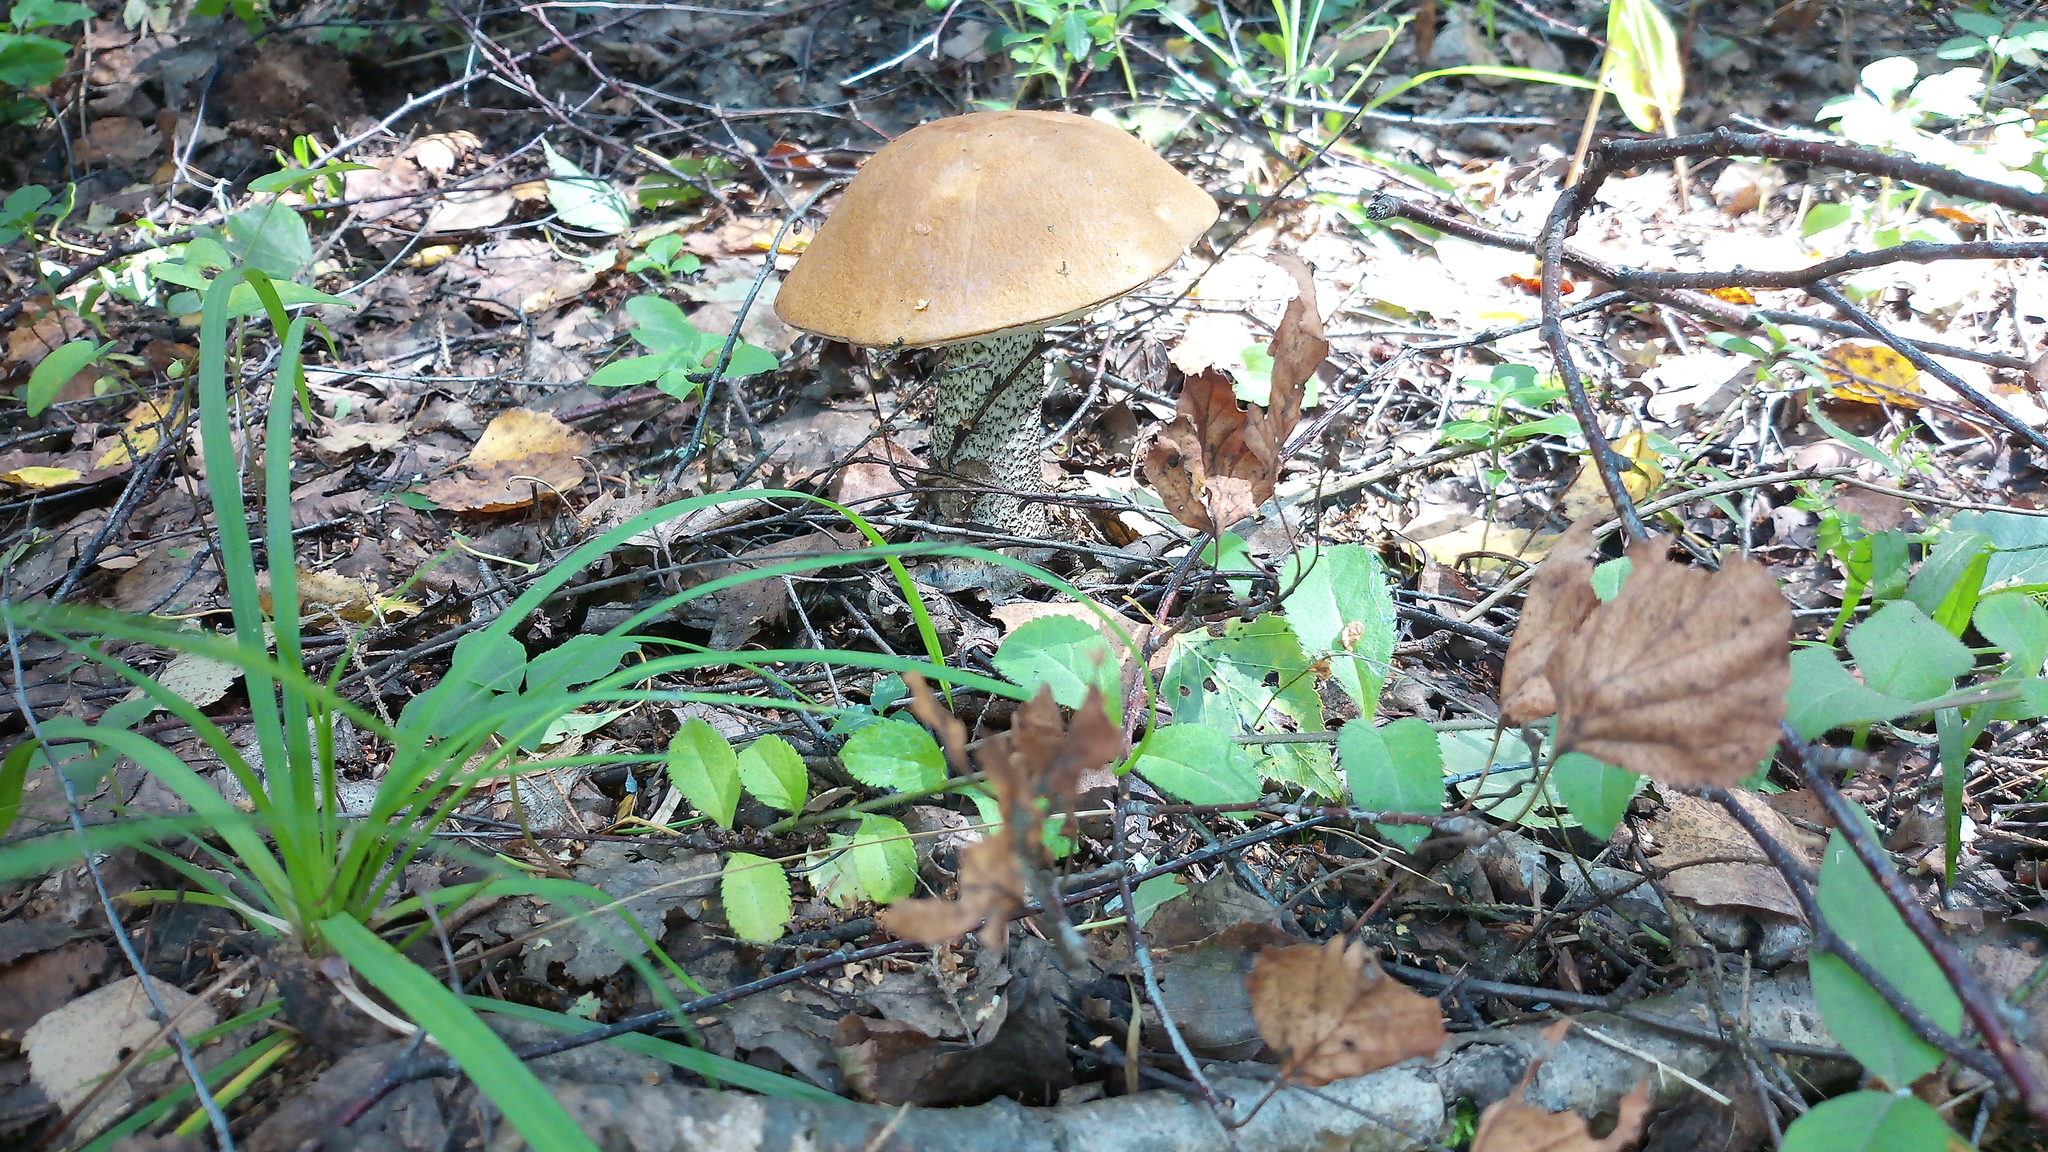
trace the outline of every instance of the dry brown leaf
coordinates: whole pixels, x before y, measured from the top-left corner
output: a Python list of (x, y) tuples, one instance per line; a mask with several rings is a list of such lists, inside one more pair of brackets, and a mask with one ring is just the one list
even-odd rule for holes
[(1790, 608), (1771, 577), (1753, 561), (1733, 557), (1716, 573), (1671, 562), (1666, 540), (1652, 537), (1629, 548), (1632, 569), (1618, 596), (1595, 609), (1572, 637), (1553, 652), (1544, 670), (1557, 699), (1556, 748), (1584, 752), (1613, 765), (1676, 785), (1733, 784), (1750, 775), (1777, 744), (1789, 681)]
[(985, 949), (999, 953), (1006, 944), (1009, 918), (1026, 905), (1024, 877), (1007, 826), (961, 851), (956, 900), (921, 898), (898, 901), (877, 913), (881, 926), (895, 936), (935, 947), (953, 940), (987, 919), (980, 939)]
[[(1782, 874), (1766, 860), (1763, 848), (1721, 806), (1682, 794), (1672, 794), (1665, 813), (1646, 830), (1658, 849), (1652, 861), (1667, 872), (1664, 884), (1668, 892), (1702, 906), (1728, 905), (1764, 910), (1803, 920), (1802, 912)], [(1768, 833), (1797, 857), (1804, 856), (1800, 836), (1787, 819), (1757, 793), (1733, 789), (1729, 794), (1748, 811)], [(1755, 863), (1740, 862), (1743, 857), (1754, 858)], [(1690, 864), (1695, 861), (1714, 860), (1722, 862)]]
[(1250, 515), (1272, 495), (1282, 467), (1281, 448), (1299, 420), (1305, 385), (1329, 350), (1316, 309), (1312, 277), (1306, 264), (1291, 256), (1272, 258), (1296, 277), (1300, 291), (1283, 316), (1269, 350), (1275, 359), (1268, 407), (1240, 408), (1229, 373), (1212, 368), (1186, 376), (1172, 422), (1154, 429), (1138, 451), (1146, 477), (1168, 509), (1183, 525), (1214, 534)]
[(1437, 1002), (1388, 977), (1368, 955), (1365, 944), (1339, 936), (1319, 945), (1307, 944), (1263, 950), (1244, 981), (1261, 1037), (1285, 1058), (1282, 1075), (1288, 1082), (1313, 1087), (1379, 1070), (1409, 1058), (1433, 1056), (1447, 1039)]
[(916, 718), (936, 733), (953, 770), (963, 775), (968, 773), (965, 726), (954, 714), (943, 706), (922, 675), (913, 670), (905, 670), (903, 678), (911, 693), (911, 711)]
[(438, 180), (445, 177), (461, 159), (481, 146), (481, 140), (471, 131), (459, 131), (431, 134), (412, 143), (400, 154), (405, 158), (413, 161), (420, 169)]
[[(1039, 799), (1070, 800), (1084, 781), (1124, 754), (1123, 731), (1111, 723), (1100, 690), (1092, 689), (1068, 728), (1047, 687), (1017, 711), (1011, 731), (984, 740), (975, 755), (995, 791), (1004, 817), (1003, 827), (961, 853), (957, 900), (919, 899), (898, 901), (879, 913), (883, 926), (896, 936), (935, 946), (958, 936), (986, 918), (981, 942), (991, 952), (1003, 949), (1009, 919), (1026, 905), (1026, 868), (1046, 864)], [(957, 742), (964, 752), (964, 731), (952, 732), (959, 724), (940, 705), (927, 686), (906, 676), (913, 693), (913, 713), (939, 730), (951, 755)]]
[(1267, 351), (1274, 358), (1271, 372), (1272, 388), (1270, 418), (1279, 440), (1284, 440), (1299, 418), (1305, 385), (1328, 356), (1329, 344), (1317, 307), (1313, 272), (1308, 263), (1289, 253), (1274, 253), (1266, 259), (1289, 272), (1297, 284), (1298, 294), (1287, 306)]
[(33, 368), (52, 351), (87, 331), (87, 325), (67, 308), (39, 315), (31, 322), (21, 324), (8, 333), (6, 359), (26, 368)]
[(442, 508), (460, 512), (497, 512), (525, 507), (550, 494), (561, 497), (580, 486), (585, 472), (577, 457), (589, 451), (587, 439), (549, 414), (513, 408), (491, 421), (465, 461), (470, 474), (438, 480), (419, 489)]
[(1585, 620), (1599, 604), (1590, 581), (1597, 556), (1593, 535), (1594, 521), (1582, 520), (1569, 525), (1537, 567), (1529, 588), (1501, 676), (1500, 715), (1509, 724), (1525, 724), (1553, 714), (1557, 708), (1555, 696), (1544, 670), (1553, 653)]
[[(1018, 709), (1010, 731), (984, 740), (976, 755), (1009, 821), (1022, 824), (1039, 820), (1035, 801), (1049, 798), (1057, 808), (1069, 810), (1085, 779), (1091, 787), (1102, 782), (1088, 777), (1122, 757), (1125, 747), (1122, 729), (1111, 723), (1100, 689), (1092, 684), (1083, 705), (1074, 712), (1071, 728), (1063, 720), (1049, 688), (1042, 686), (1034, 698)], [(1037, 843), (1037, 837), (1027, 836), (1026, 843)]]
[(381, 423), (360, 422), (345, 424), (330, 424), (326, 432), (312, 439), (312, 446), (320, 452), (338, 456), (366, 447), (373, 453), (381, 453), (397, 446), (409, 433), (409, 425), (401, 423)]
[(144, 125), (140, 120), (126, 116), (101, 118), (91, 124), (82, 143), (82, 158), (90, 162), (134, 163), (146, 159), (162, 146), (162, 136), (155, 128)]
[[(1573, 1112), (1551, 1113), (1525, 1102), (1524, 1094), (1544, 1059), (1533, 1060), (1521, 1080), (1509, 1096), (1487, 1107), (1481, 1117), (1469, 1152), (1619, 1152), (1641, 1137), (1650, 1107), (1647, 1081), (1639, 1084), (1619, 1102), (1617, 1123), (1607, 1137), (1594, 1139), (1584, 1118)], [(1571, 1020), (1561, 1020), (1543, 1033), (1554, 1045), (1570, 1029)]]

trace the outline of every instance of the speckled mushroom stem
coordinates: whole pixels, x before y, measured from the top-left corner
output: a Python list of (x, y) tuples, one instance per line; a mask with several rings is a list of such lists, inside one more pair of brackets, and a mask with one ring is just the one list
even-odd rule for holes
[(1009, 494), (1045, 491), (1040, 453), (1044, 434), (1040, 408), (1047, 391), (1046, 371), (1038, 352), (1038, 331), (1031, 330), (948, 345), (938, 375), (938, 393), (931, 424), (932, 464), (941, 474), (937, 481), (947, 487), (1004, 489), (1000, 491), (942, 493), (936, 501), (939, 518), (948, 523), (980, 522), (1017, 535), (1038, 535), (1045, 529), (1044, 505)]

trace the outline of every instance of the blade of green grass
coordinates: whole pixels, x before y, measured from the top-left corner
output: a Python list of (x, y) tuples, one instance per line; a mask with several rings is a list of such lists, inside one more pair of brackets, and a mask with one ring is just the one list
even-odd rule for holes
[(386, 995), (454, 1059), (533, 1148), (557, 1152), (597, 1152), (597, 1148), (533, 1073), (478, 1016), (451, 991), (351, 917), (334, 916), (319, 924), (325, 940), (375, 987)]

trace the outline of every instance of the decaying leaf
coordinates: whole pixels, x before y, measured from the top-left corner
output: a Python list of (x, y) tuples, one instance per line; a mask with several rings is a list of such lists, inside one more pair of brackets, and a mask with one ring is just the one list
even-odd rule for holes
[(1544, 669), (1557, 701), (1557, 751), (1581, 751), (1610, 764), (1676, 785), (1733, 784), (1754, 772), (1778, 741), (1790, 676), (1789, 656), (1790, 608), (1771, 577), (1753, 561), (1733, 557), (1716, 573), (1671, 562), (1664, 538), (1650, 538), (1629, 548), (1632, 569), (1617, 597), (1595, 609), (1575, 633), (1552, 653)]
[(1921, 407), (1920, 370), (1898, 352), (1883, 344), (1854, 340), (1838, 342), (1821, 352), (1834, 397), (1870, 404), (1890, 403), (1909, 408)]
[(1573, 634), (1599, 604), (1590, 580), (1597, 555), (1593, 538), (1594, 521), (1588, 519), (1575, 522), (1555, 541), (1533, 576), (1517, 627), (1505, 661), (1501, 679), (1500, 715), (1509, 724), (1525, 724), (1555, 713), (1557, 701), (1544, 669), (1556, 649)]
[(549, 494), (560, 498), (581, 485), (585, 471), (577, 457), (590, 451), (586, 438), (550, 414), (513, 408), (491, 421), (466, 460), (467, 473), (438, 480), (420, 490), (442, 508), (460, 512), (493, 512), (522, 508)]
[(894, 936), (934, 946), (953, 940), (987, 919), (980, 938), (984, 947), (994, 953), (1001, 950), (1006, 942), (1009, 918), (1025, 906), (1024, 878), (1007, 825), (960, 852), (957, 899), (918, 898), (899, 901), (877, 913), (881, 925)]
[(1274, 357), (1269, 408), (1239, 408), (1231, 376), (1215, 367), (1185, 377), (1174, 420), (1154, 430), (1138, 451), (1147, 478), (1171, 513), (1185, 525), (1214, 534), (1250, 515), (1271, 496), (1281, 473), (1281, 448), (1299, 420), (1305, 385), (1328, 352), (1317, 310), (1309, 267), (1294, 257), (1273, 258), (1296, 278), (1301, 290), (1288, 307), (1267, 351)]
[(1365, 944), (1339, 936), (1319, 945), (1306, 944), (1264, 950), (1255, 961), (1245, 982), (1261, 1037), (1285, 1058), (1282, 1075), (1288, 1082), (1314, 1087), (1381, 1069), (1412, 1057), (1434, 1055), (1447, 1038), (1437, 1002), (1391, 979), (1369, 958)]
[[(1781, 873), (1769, 864), (1756, 840), (1720, 806), (1683, 794), (1668, 795), (1666, 810), (1645, 831), (1657, 850), (1652, 862), (1668, 871), (1664, 883), (1670, 894), (1703, 906), (1730, 906), (1763, 910), (1802, 920), (1802, 911)], [(1756, 793), (1735, 789), (1729, 793), (1773, 838), (1799, 858), (1806, 855), (1793, 825)]]
[(922, 675), (912, 669), (903, 673), (903, 678), (911, 693), (911, 710), (914, 716), (936, 734), (953, 770), (964, 775), (968, 770), (965, 727), (957, 717), (943, 706)]
[[(1471, 1152), (1619, 1152), (1641, 1137), (1650, 1109), (1647, 1081), (1639, 1084), (1619, 1102), (1617, 1123), (1606, 1137), (1594, 1139), (1584, 1118), (1573, 1112), (1551, 1113), (1524, 1101), (1524, 1094), (1544, 1059), (1534, 1059), (1511, 1094), (1487, 1107), (1482, 1114), (1471, 1147)], [(1555, 1045), (1571, 1027), (1571, 1020), (1561, 1020), (1543, 1033)]]
[[(953, 939), (987, 918), (981, 938), (984, 947), (996, 952), (1005, 945), (1008, 919), (1027, 904), (1028, 870), (1048, 864), (1042, 830), (1045, 818), (1039, 800), (1070, 801), (1084, 782), (1124, 754), (1123, 731), (1110, 722), (1101, 691), (1093, 688), (1069, 725), (1062, 720), (1049, 688), (1044, 688), (1017, 712), (1011, 731), (984, 740), (975, 755), (995, 791), (1004, 819), (1002, 827), (961, 853), (957, 900), (917, 899), (899, 901), (879, 913), (883, 926), (895, 935), (934, 946)], [(913, 691), (913, 713), (938, 730), (950, 753), (964, 746), (964, 732), (922, 681), (905, 677)]]

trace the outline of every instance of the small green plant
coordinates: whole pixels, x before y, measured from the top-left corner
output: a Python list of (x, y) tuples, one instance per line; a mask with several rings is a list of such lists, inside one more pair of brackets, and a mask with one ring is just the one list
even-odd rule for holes
[[(10, 244), (25, 236), (33, 243), (42, 240), (49, 229), (53, 229), (68, 217), (74, 206), (75, 186), (67, 184), (60, 196), (43, 185), (28, 185), (10, 192), (0, 206), (0, 245)], [(38, 221), (49, 219), (48, 229), (38, 229)]]
[(38, 33), (38, 29), (66, 27), (90, 19), (93, 11), (84, 5), (63, 0), (16, 0), (7, 19), (0, 22), (0, 98), (0, 122), (24, 123), (41, 118), (46, 112), (43, 102), (23, 91), (43, 87), (53, 82), (63, 73), (72, 45)]
[(2031, 70), (2041, 66), (2041, 52), (2048, 49), (2048, 22), (2030, 21), (2009, 25), (2007, 16), (1996, 10), (1988, 12), (1958, 7), (1949, 16), (1962, 35), (1945, 41), (1935, 54), (1943, 60), (1968, 60), (1984, 56), (1986, 94), (1997, 85), (2006, 65), (2016, 63)]
[(1931, 130), (1930, 125), (1940, 120), (1970, 121), (1981, 117), (1980, 95), (1986, 91), (1983, 70), (1963, 67), (1920, 78), (1918, 64), (1904, 56), (1876, 60), (1862, 70), (1859, 90), (1827, 101), (1815, 115), (1816, 120), (1833, 121), (1839, 134), (1859, 145), (1899, 153), (1987, 180), (2039, 191), (2044, 187), (2039, 163), (2048, 144), (2035, 135), (2032, 122), (2021, 109), (2012, 109), (1993, 118), (1982, 144), (1964, 145)]
[[(1052, 80), (1062, 100), (1068, 95), (1075, 69), (1098, 70), (1115, 61), (1120, 65), (1130, 96), (1135, 100), (1139, 94), (1122, 44), (1123, 24), (1138, 13), (1159, 9), (1159, 0), (1023, 0), (989, 1), (988, 8), (1005, 26), (995, 39), (1019, 67), (1018, 80), (1025, 85), (1038, 76)], [(934, 11), (947, 9), (950, 0), (925, 0)]]
[[(659, 390), (680, 400), (694, 396), (723, 352), (726, 341), (725, 334), (700, 332), (674, 303), (658, 295), (646, 294), (628, 300), (624, 308), (635, 324), (632, 333), (633, 340), (647, 350), (646, 354), (621, 358), (598, 369), (587, 382), (594, 387), (615, 387), (653, 383)], [(740, 377), (774, 370), (779, 361), (773, 352), (744, 342), (735, 344), (722, 376)]]
[(696, 255), (683, 251), (683, 237), (677, 233), (669, 233), (653, 238), (626, 266), (627, 273), (651, 272), (665, 279), (671, 279), (692, 274), (700, 270), (701, 262)]

